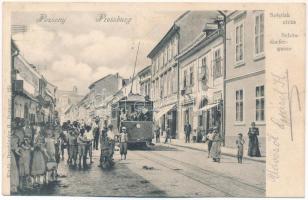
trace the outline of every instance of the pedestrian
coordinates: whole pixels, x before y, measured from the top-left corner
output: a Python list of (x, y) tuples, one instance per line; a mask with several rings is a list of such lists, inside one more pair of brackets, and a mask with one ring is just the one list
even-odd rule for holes
[(245, 140), (244, 141), (243, 136), (241, 132), (240, 134), (239, 132), (238, 137), (236, 141), (237, 149), (237, 153), (238, 163), (242, 163), (243, 155), (243, 151)]
[(86, 139), (85, 134), (84, 136), (85, 131), (86, 130), (82, 129), (81, 128), (80, 133), (77, 140), (78, 146), (79, 163), (79, 168), (81, 168), (81, 159), (83, 162), (83, 168), (86, 168), (86, 141), (87, 143)]
[(69, 156), (68, 163), (71, 165), (76, 166), (77, 162), (76, 164), (77, 158), (78, 149), (77, 142), (77, 137), (78, 135), (77, 130), (75, 130), (72, 126), (69, 131), (68, 142), (69, 150), (68, 148), (69, 152)]
[(17, 193), (19, 186), (19, 172), (17, 164), (18, 163), (17, 161), (20, 154), (19, 141), (19, 137), (15, 134), (16, 132), (16, 123), (14, 120), (12, 123), (12, 134), (10, 140), (10, 190), (12, 194), (13, 194)]
[(24, 188), (24, 184), (28, 185), (27, 184), (27, 182), (30, 175), (30, 169), (31, 151), (30, 140), (28, 137), (24, 137), (24, 141), (21, 143), (20, 147), (20, 151), (19, 156), (20, 154), (19, 163), (19, 181), (20, 181), (19, 185), (21, 190), (25, 189)]
[(251, 129), (250, 127), (248, 133), (249, 139), (248, 156), (253, 157), (261, 157), (261, 153), (260, 152), (258, 138), (259, 133), (259, 129), (256, 127), (255, 126), (255, 122), (252, 122), (251, 125)]
[(47, 179), (47, 183), (49, 180), (53, 181), (56, 179), (57, 173), (57, 167), (56, 156), (56, 152), (55, 143), (56, 145), (54, 130), (53, 130), (51, 125), (46, 129), (47, 136), (45, 139), (46, 146), (47, 160), (47, 165), (46, 163), (47, 171), (46, 175)]
[(34, 180), (33, 184), (35, 185), (33, 186), (37, 186), (41, 184), (40, 180), (41, 178), (41, 176), (45, 176), (46, 172), (46, 160), (47, 154), (46, 156), (45, 141), (45, 134), (42, 128), (43, 127), (40, 127), (39, 132), (35, 134), (34, 149), (32, 159), (31, 172), (31, 176), (32, 176)]
[(63, 122), (62, 130), (63, 130), (60, 134), (60, 142), (61, 152), (62, 160), (64, 160), (64, 151), (66, 148), (68, 152), (68, 128), (69, 128), (66, 122), (64, 124)]
[(210, 157), (210, 153), (213, 141), (214, 134), (213, 133), (213, 129), (211, 128), (209, 128), (209, 130), (206, 136), (205, 142), (208, 142), (208, 159)]
[(16, 124), (17, 126), (16, 127), (15, 134), (19, 139), (20, 142), (24, 141), (25, 133), (23, 126), (24, 128), (24, 120), (22, 119), (17, 118), (16, 121), (17, 121)]
[(34, 130), (32, 124), (30, 124), (28, 120), (26, 120), (24, 128), (25, 137), (26, 137), (30, 140), (29, 142), (31, 145), (32, 138), (34, 134)]
[(171, 142), (171, 131), (169, 127), (167, 127), (166, 131), (166, 135), (165, 142), (163, 143), (167, 143), (168, 139), (169, 139), (170, 144)]
[(212, 148), (211, 146), (210, 154), (213, 159), (214, 162), (220, 162), (221, 154), (221, 138), (216, 128), (214, 128), (213, 133), (214, 134), (213, 137)]
[(193, 142), (194, 143), (198, 142), (197, 141), (197, 131), (195, 128), (193, 131), (193, 136), (192, 134), (193, 138), (192, 136)]
[(94, 124), (93, 131), (93, 135), (94, 139), (93, 146), (94, 149), (98, 150), (99, 134), (99, 119), (96, 119)]
[(128, 139), (126, 127), (122, 127), (122, 130), (120, 134), (120, 147), (121, 161), (124, 155), (124, 160), (126, 160), (127, 150), (127, 145)]
[(115, 144), (115, 138), (116, 134), (114, 133), (113, 126), (111, 123), (108, 127), (108, 129), (107, 136), (110, 144), (111, 152), (111, 158), (113, 159), (114, 150)]
[(190, 143), (190, 138), (191, 130), (191, 126), (188, 121), (184, 126), (185, 138), (185, 143)]
[(160, 128), (157, 124), (156, 126), (155, 133), (156, 139), (156, 143), (159, 143), (160, 141)]
[(93, 135), (92, 131), (91, 126), (87, 125), (85, 126), (86, 128), (85, 134), (86, 142), (86, 158), (89, 153), (90, 161), (90, 163), (93, 163), (92, 158), (92, 154), (93, 156), (92, 152), (93, 150), (92, 145), (93, 141), (94, 137), (93, 139)]

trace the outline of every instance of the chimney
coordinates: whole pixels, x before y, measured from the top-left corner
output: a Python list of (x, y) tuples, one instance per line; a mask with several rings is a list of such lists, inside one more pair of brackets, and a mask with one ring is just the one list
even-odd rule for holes
[(212, 32), (218, 29), (218, 24), (216, 23), (206, 23), (205, 28), (204, 26), (203, 32), (207, 33), (205, 34), (208, 35), (212, 33)]

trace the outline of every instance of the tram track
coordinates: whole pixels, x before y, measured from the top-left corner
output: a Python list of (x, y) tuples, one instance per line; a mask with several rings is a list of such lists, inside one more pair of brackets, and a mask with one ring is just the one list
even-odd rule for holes
[[(179, 163), (189, 166), (199, 171), (200, 171), (205, 174), (209, 175), (213, 173), (212, 171), (208, 170), (205, 169), (189, 163), (175, 159), (171, 157), (167, 156), (157, 152), (153, 152), (153, 153), (158, 155)], [(227, 176), (221, 173), (219, 173), (215, 172), (215, 176), (220, 177), (227, 179), (229, 179), (231, 181), (235, 181), (240, 184), (247, 186), (248, 186), (261, 192), (265, 192), (265, 189), (264, 189), (260, 187), (254, 186), (256, 185), (249, 184), (233, 177)]]
[[(141, 157), (148, 160), (158, 164), (173, 171), (197, 182), (207, 187), (220, 192), (224, 196), (230, 197), (239, 196), (245, 192), (249, 196), (264, 196), (265, 192), (265, 189), (259, 187), (248, 183), (246, 183), (233, 177), (230, 177), (223, 174), (204, 169), (200, 167), (194, 165), (162, 154), (154, 151), (146, 151), (151, 153), (150, 155), (146, 155), (142, 152), (135, 152)], [(230, 189), (233, 188), (234, 190)], [(226, 192), (231, 191), (232, 192)]]
[(176, 170), (180, 168), (173, 167), (172, 168), (168, 162), (168, 164), (165, 162), (157, 159), (153, 159), (153, 157), (149, 158), (149, 157), (144, 155), (139, 152), (134, 152), (134, 153), (143, 158), (150, 161), (160, 165), (166, 168), (175, 172), (176, 173), (186, 177), (207, 187), (211, 189), (219, 192), (223, 194), (222, 196), (227, 197), (233, 197), (233, 195), (218, 188), (211, 185), (210, 184), (203, 181), (189, 174), (185, 173), (180, 170)]

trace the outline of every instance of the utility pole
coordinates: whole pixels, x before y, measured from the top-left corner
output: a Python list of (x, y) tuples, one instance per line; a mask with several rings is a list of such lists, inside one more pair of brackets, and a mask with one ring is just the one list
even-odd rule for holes
[(132, 94), (133, 83), (134, 79), (136, 66), (137, 62), (138, 53), (139, 51), (140, 42), (139, 40), (137, 51), (135, 60), (133, 73), (131, 86), (130, 90), (130, 94)]

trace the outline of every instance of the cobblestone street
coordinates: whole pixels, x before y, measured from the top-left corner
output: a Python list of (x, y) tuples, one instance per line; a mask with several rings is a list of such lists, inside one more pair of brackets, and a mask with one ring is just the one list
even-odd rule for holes
[(58, 172), (60, 176), (57, 183), (52, 184), (36, 193), (36, 195), (85, 196), (125, 196), (148, 197), (220, 197), (225, 196), (240, 197), (261, 197), (265, 195), (265, 163), (245, 160), (242, 165), (238, 164), (236, 158), (223, 155), (221, 163), (214, 163), (211, 159), (207, 158), (207, 154), (204, 152), (179, 147), (175, 147), (169, 144), (159, 144), (148, 148), (129, 151), (127, 160), (120, 160), (118, 151), (115, 152), (115, 167), (109, 171), (105, 171), (98, 167), (99, 151), (94, 151), (94, 163), (86, 170), (76, 168), (69, 168), (65, 161), (61, 161)]

